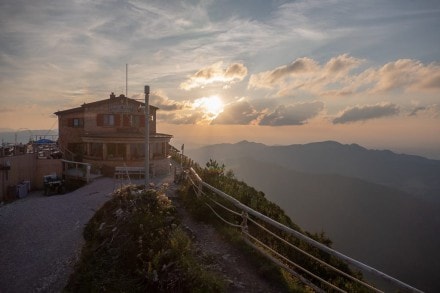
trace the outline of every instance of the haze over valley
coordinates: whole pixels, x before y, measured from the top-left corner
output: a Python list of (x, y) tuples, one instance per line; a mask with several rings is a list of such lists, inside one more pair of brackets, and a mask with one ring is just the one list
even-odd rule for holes
[(190, 157), (202, 164), (211, 158), (225, 164), (227, 169), (232, 169), (237, 178), (265, 192), (267, 198), (280, 205), (295, 222), (309, 232), (325, 232), (333, 242), (333, 247), (348, 255), (366, 263), (428, 292), (434, 292), (440, 288), (440, 283), (437, 277), (440, 265), (431, 259), (439, 259), (440, 237), (438, 233), (440, 226), (440, 161), (427, 159), (422, 157), (397, 154), (390, 151), (368, 150), (358, 145), (345, 145), (332, 141), (301, 145), (279, 146), (267, 146), (262, 144), (243, 141), (239, 143), (211, 145), (186, 152)]
[[(26, 143), (37, 135), (52, 134), (55, 141), (59, 130), (69, 127), (67, 133), (88, 132), (83, 135), (67, 135), (79, 141), (59, 140), (76, 153), (78, 159), (97, 160), (106, 156), (122, 166), (126, 157), (140, 158), (135, 150), (141, 150), (144, 140), (138, 137), (139, 142), (105, 137), (112, 129), (129, 137), (148, 125), (137, 111), (146, 100), (154, 110), (155, 130), (164, 144), (160, 147), (157, 140), (151, 142), (151, 150), (157, 149), (167, 158), (170, 144), (179, 149), (184, 143), (185, 153), (202, 164), (211, 158), (223, 163), (241, 179), (266, 193), (267, 198), (281, 205), (295, 222), (311, 232), (325, 232), (334, 242), (334, 247), (425, 291), (440, 292), (440, 255), (437, 249), (440, 245), (440, 40), (440, 0), (362, 1), (334, 0), (178, 0), (119, 0), (97, 1), (69, 0), (1, 0), (0, 5), (0, 141), (12, 150), (8, 143)], [(134, 108), (103, 104), (95, 120), (89, 107), (111, 97), (140, 105)], [(59, 113), (71, 115), (59, 121)]]

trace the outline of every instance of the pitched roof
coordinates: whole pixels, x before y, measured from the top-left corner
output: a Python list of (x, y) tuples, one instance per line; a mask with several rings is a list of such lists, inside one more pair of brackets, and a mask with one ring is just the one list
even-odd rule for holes
[[(72, 113), (80, 112), (84, 112), (85, 108), (87, 107), (94, 106), (98, 106), (103, 104), (107, 104), (110, 102), (119, 102), (117, 101), (125, 102), (129, 102), (137, 104), (141, 106), (145, 105), (145, 103), (137, 100), (126, 97), (122, 93), (121, 95), (117, 97), (112, 93), (109, 99), (101, 100), (88, 103), (85, 103), (79, 107), (63, 110), (55, 112), (54, 114), (57, 115)], [(150, 105), (149, 104), (150, 108), (159, 109), (159, 108), (155, 106)]]

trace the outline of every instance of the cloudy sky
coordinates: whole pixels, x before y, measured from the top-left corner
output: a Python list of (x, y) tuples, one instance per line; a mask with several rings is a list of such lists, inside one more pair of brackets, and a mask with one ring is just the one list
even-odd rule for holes
[(159, 107), (159, 131), (175, 135), (174, 142), (194, 145), (223, 142), (236, 142), (244, 139), (271, 144), (289, 144), (328, 140), (360, 144), (369, 148), (388, 149), (440, 158), (440, 2), (436, 0), (367, 0), (363, 1), (341, 0), (302, 0), (294, 1), (272, 0), (186, 0), (182, 1), (80, 0), (0, 0), (0, 102), (0, 129), (49, 129), (58, 127), (53, 112), (78, 106), (84, 103), (108, 98), (110, 93), (125, 94), (126, 63), (128, 66), (128, 97), (143, 98), (143, 88), (147, 83), (151, 88), (151, 103)]

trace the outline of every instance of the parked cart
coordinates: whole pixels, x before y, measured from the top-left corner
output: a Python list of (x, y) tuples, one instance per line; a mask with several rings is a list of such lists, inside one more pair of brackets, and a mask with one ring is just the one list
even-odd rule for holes
[(53, 175), (45, 175), (44, 178), (44, 193), (45, 195), (56, 194), (63, 194), (65, 191), (65, 180), (55, 174), (51, 174)]

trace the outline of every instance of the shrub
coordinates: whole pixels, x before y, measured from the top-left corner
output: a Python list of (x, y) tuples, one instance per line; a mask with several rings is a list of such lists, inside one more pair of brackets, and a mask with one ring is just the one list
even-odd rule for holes
[(82, 251), (81, 257), (65, 289), (68, 292), (188, 292), (206, 291), (213, 292), (220, 292), (224, 290), (223, 281), (212, 273), (205, 270), (196, 260), (191, 248), (192, 244), (188, 236), (180, 229), (176, 211), (170, 200), (164, 195), (152, 190), (144, 191), (143, 187), (127, 186), (115, 192), (112, 199), (103, 206), (88, 223), (84, 231), (84, 236), (86, 243)]

